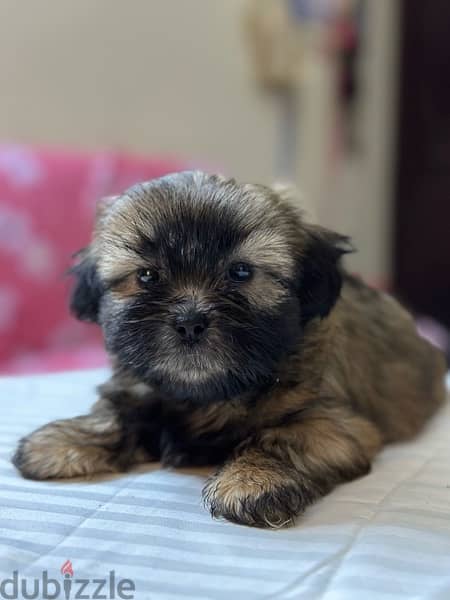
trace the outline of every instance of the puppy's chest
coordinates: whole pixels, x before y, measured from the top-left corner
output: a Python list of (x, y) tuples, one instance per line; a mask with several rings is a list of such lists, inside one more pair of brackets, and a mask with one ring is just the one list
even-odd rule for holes
[(242, 407), (229, 405), (214, 405), (208, 407), (193, 409), (188, 408), (169, 411), (162, 411), (159, 436), (159, 458), (163, 464), (170, 466), (205, 465), (213, 465), (222, 462), (232, 453), (234, 449), (248, 434), (244, 416), (245, 411)]

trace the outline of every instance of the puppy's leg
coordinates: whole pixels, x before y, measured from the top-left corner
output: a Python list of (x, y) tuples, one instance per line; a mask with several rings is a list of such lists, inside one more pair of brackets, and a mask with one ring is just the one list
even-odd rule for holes
[[(102, 397), (94, 406), (90, 414), (73, 418), (54, 421), (40, 428), (21, 440), (13, 459), (14, 464), (24, 477), (34, 479), (66, 478), (124, 471), (132, 465), (153, 459), (151, 452), (141, 444), (142, 423), (139, 423), (142, 411), (133, 412), (128, 405), (125, 411), (121, 411), (115, 403)], [(122, 398), (125, 402), (129, 399), (129, 395)]]
[(339, 483), (353, 479), (365, 474), (370, 470), (371, 461), (381, 444), (380, 435), (372, 424), (348, 409), (309, 410), (301, 421), (282, 427), (264, 430), (238, 452), (236, 457), (224, 465), (222, 469), (208, 481), (204, 489), (204, 499), (213, 516), (222, 517), (241, 524), (266, 527), (279, 527), (288, 524), (310, 504), (333, 489)]

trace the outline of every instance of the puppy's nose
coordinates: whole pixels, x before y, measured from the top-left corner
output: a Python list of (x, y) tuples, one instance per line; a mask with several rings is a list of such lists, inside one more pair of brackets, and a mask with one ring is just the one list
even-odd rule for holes
[(197, 343), (203, 336), (208, 326), (208, 322), (206, 316), (200, 313), (188, 314), (177, 317), (175, 323), (175, 329), (182, 340), (192, 343)]

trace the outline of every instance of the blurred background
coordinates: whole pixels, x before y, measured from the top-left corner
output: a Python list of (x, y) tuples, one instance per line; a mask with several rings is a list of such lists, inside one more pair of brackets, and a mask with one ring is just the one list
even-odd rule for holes
[(118, 0), (41, 0), (35, 6), (20, 0), (0, 0), (0, 373), (34, 372), (101, 365), (106, 361), (96, 327), (78, 323), (67, 313), (70, 283), (64, 275), (76, 250), (88, 243), (96, 199), (133, 184), (177, 169), (194, 168), (223, 172), (240, 180), (267, 183), (278, 181), (295, 184), (301, 191), (301, 203), (311, 218), (353, 237), (358, 252), (349, 258), (349, 268), (374, 284), (395, 293), (416, 313), (419, 331), (449, 351), (450, 293), (450, 7), (448, 0), (281, 0), (135, 0), (129, 3)]

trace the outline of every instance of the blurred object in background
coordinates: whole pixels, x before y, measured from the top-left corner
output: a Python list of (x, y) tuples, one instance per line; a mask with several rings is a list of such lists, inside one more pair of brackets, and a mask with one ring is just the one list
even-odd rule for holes
[[(305, 71), (308, 67), (309, 53), (317, 51), (317, 43), (324, 37), (328, 24), (335, 12), (335, 0), (250, 0), (246, 16), (246, 30), (255, 79), (264, 91), (270, 93), (278, 109), (278, 141), (275, 152), (274, 169), (274, 177), (279, 180), (292, 183), (298, 182), (299, 154), (299, 137), (302, 133), (301, 121), (303, 89), (307, 78)], [(309, 212), (314, 212), (309, 205)]]
[(361, 47), (363, 42), (365, 19), (365, 0), (338, 0), (333, 22), (331, 47), (336, 53), (337, 84), (338, 116), (338, 124), (341, 142), (346, 151), (354, 151), (360, 149), (357, 132), (356, 113), (359, 99), (360, 83), (359, 62)]
[(250, 0), (246, 23), (252, 62), (257, 82), (277, 99), (279, 110), (279, 143), (275, 166), (275, 175), (284, 180), (295, 181), (297, 176), (298, 146), (297, 142), (302, 130), (300, 121), (302, 88), (305, 84), (305, 70), (311, 53), (323, 53), (335, 70), (335, 91), (336, 133), (328, 132), (330, 141), (342, 154), (358, 147), (355, 114), (358, 102), (359, 82), (358, 63), (363, 33), (365, 0)]
[(420, 335), (426, 338), (429, 342), (438, 347), (445, 353), (449, 367), (450, 365), (450, 331), (447, 329), (440, 323), (430, 317), (424, 316), (416, 316), (417, 329)]
[(248, 39), (256, 80), (260, 85), (269, 90), (289, 89), (296, 88), (301, 77), (302, 49), (302, 38), (300, 24), (292, 19), (289, 9), (289, 3), (284, 0), (251, 0), (249, 4), (246, 20)]
[(311, 29), (326, 27), (333, 19), (337, 12), (338, 0), (249, 0), (246, 18), (247, 31), (256, 78), (259, 84), (268, 89), (292, 89), (297, 88), (302, 78), (302, 69), (305, 59), (305, 52), (310, 42), (308, 38), (311, 34)]

